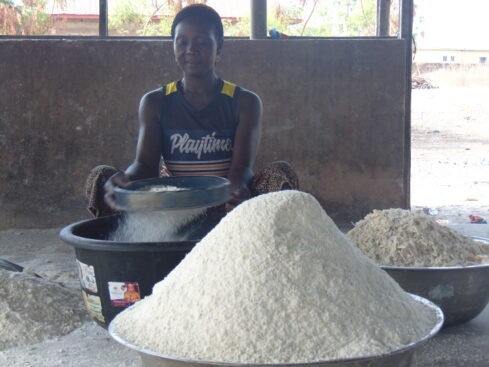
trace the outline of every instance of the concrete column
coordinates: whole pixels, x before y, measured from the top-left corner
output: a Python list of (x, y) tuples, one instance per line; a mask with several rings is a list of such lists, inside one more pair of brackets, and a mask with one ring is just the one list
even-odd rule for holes
[(403, 176), (404, 180), (405, 200), (403, 204), (403, 208), (410, 208), (410, 191), (411, 155), (411, 95), (412, 89), (411, 85), (412, 81), (412, 45), (413, 39), (412, 35), (413, 23), (413, 0), (400, 0), (400, 21), (399, 38), (405, 40), (406, 52), (405, 97), (405, 113), (404, 146), (404, 172)]
[(377, 0), (377, 36), (389, 36), (390, 14), (390, 10), (391, 0)]
[(107, 37), (108, 35), (108, 13), (107, 0), (99, 0), (99, 36), (102, 37)]
[(251, 8), (251, 34), (250, 39), (267, 39), (267, 0), (250, 0)]

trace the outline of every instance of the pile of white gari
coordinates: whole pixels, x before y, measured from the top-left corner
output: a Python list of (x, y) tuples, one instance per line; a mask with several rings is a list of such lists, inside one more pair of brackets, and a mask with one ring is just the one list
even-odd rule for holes
[(419, 340), (430, 333), (437, 321), (437, 315), (433, 308), (414, 299), (400, 288), (392, 279), (357, 248), (336, 226), (313, 196), (299, 191), (283, 191), (259, 196), (244, 202), (227, 215), (186, 257), (165, 279), (155, 285), (153, 293), (118, 315), (111, 325), (112, 331), (130, 343), (164, 355), (195, 360), (236, 363), (266, 364), (271, 363), (300, 363), (360, 357), (385, 353), (396, 350)]

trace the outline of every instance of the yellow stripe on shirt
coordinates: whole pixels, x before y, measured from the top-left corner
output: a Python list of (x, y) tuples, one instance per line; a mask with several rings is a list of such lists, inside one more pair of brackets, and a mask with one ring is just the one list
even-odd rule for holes
[(223, 81), (223, 86), (221, 92), (223, 94), (227, 95), (232, 98), (233, 98), (235, 92), (236, 86), (236, 84), (231, 83), (227, 81)]
[(177, 91), (177, 82), (173, 81), (175, 82), (168, 83), (165, 88), (165, 95), (168, 95), (173, 93)]

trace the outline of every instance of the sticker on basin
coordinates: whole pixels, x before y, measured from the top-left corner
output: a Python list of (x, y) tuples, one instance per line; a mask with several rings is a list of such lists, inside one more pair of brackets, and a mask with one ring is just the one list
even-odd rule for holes
[(88, 293), (83, 290), (82, 291), (83, 297), (85, 305), (90, 315), (94, 318), (102, 322), (102, 323), (106, 323), (104, 317), (102, 313), (102, 307), (100, 297), (88, 294)]
[(127, 307), (132, 305), (141, 299), (140, 291), (139, 290), (139, 286), (137, 282), (108, 282), (110, 299), (113, 306), (118, 307)]
[(430, 290), (428, 294), (430, 298), (430, 299), (437, 300), (441, 300), (444, 298), (449, 298), (454, 296), (454, 288), (452, 284), (440, 284)]
[(94, 293), (98, 292), (95, 275), (94, 267), (90, 265), (85, 264), (77, 260), (80, 281), (82, 287)]

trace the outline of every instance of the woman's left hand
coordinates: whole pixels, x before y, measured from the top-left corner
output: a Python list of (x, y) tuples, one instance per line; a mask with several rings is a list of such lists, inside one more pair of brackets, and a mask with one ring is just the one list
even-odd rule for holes
[(231, 211), (235, 207), (244, 201), (250, 198), (251, 197), (251, 193), (248, 187), (244, 186), (242, 186), (232, 192), (231, 199), (227, 202), (226, 207), (226, 211)]

